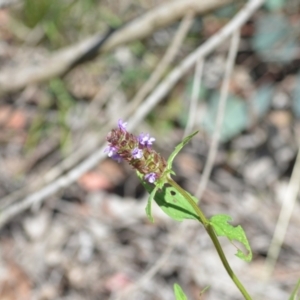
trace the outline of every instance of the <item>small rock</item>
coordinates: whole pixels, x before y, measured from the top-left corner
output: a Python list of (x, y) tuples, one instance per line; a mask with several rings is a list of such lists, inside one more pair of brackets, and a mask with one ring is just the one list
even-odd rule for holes
[(50, 219), (49, 214), (48, 212), (44, 211), (45, 212), (40, 212), (36, 215), (31, 216), (26, 218), (24, 221), (23, 226), (25, 231), (29, 237), (33, 240), (37, 240), (43, 237), (45, 234), (49, 226)]
[(264, 186), (270, 183), (276, 178), (277, 178), (278, 173), (276, 169), (274, 168), (272, 159), (268, 157), (264, 157), (260, 159), (256, 159), (256, 160), (245, 165), (244, 174), (245, 179), (250, 183), (257, 186)]
[(277, 109), (279, 109), (288, 108), (290, 104), (290, 100), (288, 95), (286, 93), (282, 92), (279, 92), (275, 94), (272, 100), (273, 100), (272, 106)]
[(274, 111), (269, 114), (269, 122), (278, 128), (282, 128), (290, 126), (292, 119), (290, 112), (286, 111)]

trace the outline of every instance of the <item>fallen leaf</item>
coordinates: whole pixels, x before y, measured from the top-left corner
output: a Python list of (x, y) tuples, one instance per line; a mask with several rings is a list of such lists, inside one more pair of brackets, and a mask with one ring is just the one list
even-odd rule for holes
[(115, 274), (109, 278), (107, 280), (105, 283), (105, 287), (108, 291), (113, 292), (119, 291), (122, 290), (132, 283), (130, 279), (127, 274), (121, 273), (117, 273)]
[(23, 129), (26, 125), (26, 121), (27, 119), (26, 114), (19, 110), (17, 110), (13, 112), (12, 113), (6, 125), (8, 128), (18, 130)]
[(95, 191), (99, 190), (108, 189), (112, 187), (112, 185), (111, 181), (108, 180), (106, 176), (102, 174), (97, 172), (92, 171), (87, 173), (86, 172), (83, 176), (82, 175), (78, 181), (78, 183), (81, 187), (87, 191)]

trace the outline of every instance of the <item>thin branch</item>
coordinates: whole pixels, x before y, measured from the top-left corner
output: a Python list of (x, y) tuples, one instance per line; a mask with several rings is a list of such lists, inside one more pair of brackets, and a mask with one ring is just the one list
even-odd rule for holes
[[(204, 57), (212, 51), (246, 22), (259, 7), (263, 4), (264, 0), (250, 0), (245, 6), (227, 25), (187, 57), (178, 67), (174, 69), (160, 85), (147, 97), (143, 103), (131, 118), (128, 128), (130, 130), (138, 125), (157, 103), (162, 100), (185, 73), (195, 64), (197, 60)], [(99, 163), (105, 156), (103, 153), (104, 146), (99, 150), (98, 150), (83, 161), (75, 168), (53, 182), (23, 199), (18, 203), (14, 204), (1, 212), (0, 217), (0, 228), (12, 218), (18, 214), (32, 206), (35, 202), (40, 202), (59, 191), (59, 190), (68, 186), (74, 182), (86, 172)]]
[(162, 59), (158, 63), (156, 68), (147, 81), (143, 85), (135, 96), (130, 103), (126, 110), (128, 114), (133, 112), (144, 99), (158, 83), (174, 59), (177, 54), (180, 47), (182, 43), (192, 24), (194, 13), (188, 12), (184, 17), (171, 43)]
[(185, 129), (184, 136), (187, 136), (191, 131), (195, 123), (195, 121), (197, 113), (197, 99), (198, 101), (201, 86), (201, 82), (203, 71), (204, 62), (202, 58), (197, 61), (195, 71), (193, 85), (191, 98), (190, 102), (190, 106), (187, 124)]
[(238, 51), (238, 47), (240, 38), (240, 32), (238, 28), (232, 36), (230, 47), (225, 69), (224, 77), (221, 88), (221, 93), (219, 101), (217, 113), (215, 126), (214, 130), (211, 144), (207, 160), (201, 179), (199, 186), (195, 195), (199, 202), (207, 185), (213, 166), (217, 152), (220, 138), (225, 111), (231, 77), (235, 62), (236, 56)]
[(276, 264), (286, 233), (293, 210), (295, 204), (299, 193), (300, 187), (300, 149), (299, 147), (297, 157), (287, 189), (282, 203), (282, 207), (280, 213), (276, 226), (272, 240), (268, 251), (266, 261), (265, 260), (264, 276), (263, 278), (267, 281), (272, 274)]
[(212, 10), (229, 3), (233, 2), (233, 0), (212, 0), (208, 1), (188, 0), (178, 0), (176, 1), (168, 2), (154, 8), (149, 12), (118, 29), (112, 34), (108, 33), (107, 35), (97, 34), (86, 39), (74, 45), (69, 46), (56, 52), (38, 64), (37, 62), (31, 63), (16, 72), (14, 68), (3, 69), (0, 75), (0, 94), (16, 91), (23, 88), (29, 84), (45, 81), (63, 74), (71, 68), (77, 62), (90, 53), (96, 54), (97, 51), (104, 52), (108, 52), (123, 44), (147, 37), (157, 30), (165, 27), (182, 18), (189, 10), (195, 14), (200, 14)]

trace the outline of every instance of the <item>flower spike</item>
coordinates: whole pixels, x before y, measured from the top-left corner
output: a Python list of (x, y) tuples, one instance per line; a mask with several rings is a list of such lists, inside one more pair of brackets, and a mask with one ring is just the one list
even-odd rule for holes
[(126, 161), (143, 176), (150, 183), (154, 183), (164, 175), (167, 169), (167, 163), (163, 157), (150, 147), (156, 139), (152, 137), (147, 133), (143, 133), (138, 136), (133, 135), (126, 130), (127, 123), (119, 119), (117, 128), (113, 129), (107, 136), (108, 146), (105, 150), (111, 158), (119, 162), (122, 160)]

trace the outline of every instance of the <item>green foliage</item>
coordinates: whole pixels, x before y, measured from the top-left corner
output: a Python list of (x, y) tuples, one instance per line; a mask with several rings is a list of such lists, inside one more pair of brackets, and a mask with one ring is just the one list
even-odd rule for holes
[[(172, 163), (174, 159), (179, 152), (198, 132), (198, 130), (190, 135), (183, 139), (183, 141), (175, 147), (175, 149), (170, 156), (168, 160), (167, 170), (166, 170), (163, 178), (157, 182), (155, 186), (147, 183), (143, 178), (143, 175), (137, 172), (137, 174), (141, 181), (143, 185), (150, 195), (147, 203), (146, 210), (146, 214), (149, 220), (153, 222), (154, 220), (152, 216), (151, 209), (152, 200), (154, 199), (164, 212), (168, 215), (175, 220), (180, 221), (184, 219), (198, 219), (190, 205), (181, 194), (172, 187), (165, 185), (165, 177), (171, 174), (175, 174), (172, 170)], [(197, 203), (197, 198), (190, 197)]]
[(41, 110), (33, 120), (29, 128), (24, 148), (26, 152), (29, 152), (35, 148), (42, 139), (46, 136), (49, 131), (54, 130), (53, 126), (45, 119), (45, 115), (47, 114), (47, 106), (46, 108), (42, 108), (39, 110)]
[[(226, 106), (225, 110), (223, 123), (221, 131), (221, 141), (225, 142), (229, 140), (236, 135), (246, 128), (248, 123), (248, 115), (246, 103), (240, 98), (236, 96), (229, 95)], [(212, 134), (214, 131), (219, 100), (220, 98), (220, 94), (216, 92), (213, 96), (209, 103), (208, 110), (205, 116), (203, 123), (205, 130)]]
[(115, 28), (116, 28), (122, 25), (122, 21), (121, 18), (114, 13), (109, 9), (107, 7), (103, 6), (99, 12), (99, 14), (100, 18), (106, 22), (110, 27)]
[[(152, 208), (151, 210), (152, 204), (152, 200), (153, 200), (156, 193), (158, 189), (158, 186), (155, 186), (151, 192), (149, 197), (148, 200), (146, 208), (146, 214), (150, 222), (154, 222), (154, 220), (152, 216)], [(143, 184), (146, 188), (146, 182), (142, 180), (142, 177), (141, 179)], [(150, 188), (149, 191), (151, 190)], [(147, 191), (147, 188), (146, 189)]]
[(176, 283), (174, 285), (174, 292), (176, 299), (177, 300), (188, 300), (187, 296), (185, 294), (180, 286)]
[(199, 300), (200, 300), (202, 296), (210, 287), (211, 286), (206, 286), (202, 291), (201, 289), (200, 296)]
[(169, 157), (168, 160), (168, 169), (170, 170), (172, 169), (172, 165), (173, 161), (176, 156), (185, 145), (200, 131), (195, 131), (195, 132), (184, 138), (182, 142), (175, 147), (175, 149)]
[(239, 9), (239, 5), (236, 3), (231, 3), (227, 5), (218, 9), (213, 14), (219, 18), (231, 18), (236, 14)]
[(135, 56), (140, 57), (144, 55), (146, 53), (147, 49), (145, 45), (140, 41), (136, 40), (138, 41), (133, 41), (129, 46), (130, 49)]
[[(154, 193), (155, 186), (147, 183), (140, 178), (142, 183), (145, 188), (150, 195), (146, 209), (147, 216), (151, 222), (153, 222), (153, 218), (151, 214), (151, 204), (149, 203), (153, 198), (157, 204), (168, 216), (177, 221), (182, 221), (185, 219), (192, 219), (199, 220), (198, 216), (195, 214), (194, 210), (184, 197), (173, 187), (164, 185), (161, 189), (157, 189)], [(196, 204), (198, 200), (190, 195)]]
[(71, 1), (49, 0), (26, 0), (24, 4), (23, 15), (23, 21), (26, 26), (33, 28), (36, 26), (40, 26), (43, 30), (48, 40), (52, 46), (56, 47), (64, 45), (65, 41), (65, 25), (70, 16), (72, 7), (74, 6), (75, 2)]
[(298, 300), (300, 299), (297, 295), (298, 291), (299, 293), (300, 287), (300, 281), (299, 279), (290, 297), (289, 296), (289, 300)]
[(37, 26), (44, 33), (43, 42), (48, 43), (47, 47), (58, 48), (75, 42), (89, 35), (99, 31), (103, 31), (107, 29), (107, 25), (115, 27), (121, 24), (121, 19), (111, 12), (107, 11), (106, 6), (99, 3), (99, 1), (93, 0), (78, 1), (44, 0), (24, 0), (24, 5), (21, 11), (15, 10), (16, 15), (15, 19), (23, 23), (26, 27), (33, 28)]
[(235, 227), (227, 223), (232, 220), (231, 216), (219, 214), (221, 215), (216, 215), (210, 218), (210, 223), (213, 227), (215, 231), (218, 236), (224, 236), (228, 238), (231, 242), (235, 240), (243, 244), (249, 253), (246, 256), (239, 248), (237, 254), (236, 252), (236, 256), (248, 262), (252, 260), (252, 251), (245, 233), (242, 227), (239, 225)]
[(23, 11), (25, 24), (30, 27), (34, 27), (35, 26), (42, 20), (46, 17), (50, 9), (51, 5), (52, 4), (58, 0), (48, 0), (25, 0), (24, 3), (24, 7)]
[[(188, 78), (187, 83), (185, 89), (187, 90), (185, 91), (187, 94), (189, 98), (192, 94), (194, 81), (194, 75)], [(208, 90), (206, 86), (202, 83), (199, 90), (199, 94), (197, 96), (198, 99), (203, 99), (207, 96)]]
[[(173, 181), (169, 176), (169, 174), (173, 173), (171, 169), (174, 158), (183, 147), (198, 132), (195, 132), (183, 140), (175, 149), (168, 159), (168, 167), (162, 176), (156, 183), (155, 185), (150, 184), (143, 179), (143, 175), (138, 172), (136, 172), (143, 185), (150, 195), (146, 209), (146, 213), (150, 221), (153, 222), (153, 218), (151, 214), (151, 204), (153, 199), (166, 214), (176, 221), (181, 221), (185, 219), (194, 219), (202, 223), (213, 241), (221, 260), (229, 275), (247, 300), (252, 298), (250, 296), (233, 272), (230, 267), (217, 238), (217, 236), (224, 236), (228, 238), (233, 245), (232, 241), (237, 241), (245, 247), (248, 252), (246, 255), (245, 253), (237, 247), (237, 252), (236, 256), (248, 262), (252, 260), (252, 252), (244, 230), (240, 225), (235, 227), (227, 223), (233, 219), (227, 215), (215, 215), (208, 221), (203, 213), (197, 205), (197, 199), (184, 190)], [(186, 296), (179, 285), (174, 285), (174, 289), (176, 300), (187, 300)]]
[(128, 89), (130, 87), (134, 86), (138, 86), (143, 82), (149, 77), (149, 71), (143, 68), (139, 67), (131, 67), (124, 69), (122, 76), (122, 85), (123, 87)]
[[(255, 114), (256, 117), (262, 118), (268, 111), (270, 109), (272, 98), (274, 91), (274, 86), (269, 84), (265, 84), (258, 88), (256, 92), (250, 100), (249, 102), (250, 106), (251, 104), (250, 109), (247, 110)], [(248, 118), (249, 122), (251, 121), (251, 117), (249, 113), (248, 114)]]
[(67, 116), (71, 107), (74, 105), (74, 100), (69, 93), (65, 87), (64, 82), (57, 78), (50, 81), (50, 88), (56, 98), (56, 102), (58, 109), (58, 124), (60, 128), (60, 142), (61, 148), (63, 151), (67, 149), (68, 144), (71, 142), (70, 137), (70, 129), (67, 123)]
[[(74, 100), (65, 87), (64, 82), (57, 78), (50, 81), (49, 85), (49, 89), (52, 94), (49, 101), (46, 103), (41, 102), (39, 109), (40, 111), (34, 119), (29, 129), (28, 135), (26, 141), (25, 147), (26, 151), (29, 151), (35, 147), (45, 136), (49, 135), (53, 132), (59, 130), (60, 138), (60, 147), (62, 152), (66, 151), (68, 146), (71, 141), (70, 136), (70, 130), (69, 126), (67, 122), (67, 118), (70, 110), (75, 104)], [(55, 107), (57, 110), (53, 114), (53, 118), (49, 119), (47, 116), (51, 107)]]
[(276, 11), (280, 10), (284, 7), (286, 0), (268, 0), (265, 2), (265, 6), (266, 6), (268, 10), (272, 11)]
[[(180, 112), (178, 113), (179, 119), (179, 121), (182, 127), (184, 127), (187, 125), (189, 116), (189, 107), (186, 105), (184, 108), (180, 107)], [(187, 81), (185, 88), (185, 93), (187, 98), (190, 99), (192, 95), (194, 79), (194, 76), (190, 76)], [(204, 84), (202, 83), (199, 89), (199, 94), (197, 95), (197, 99), (202, 102), (203, 100), (207, 98), (208, 92), (208, 90)], [(182, 103), (182, 99), (180, 99), (180, 103)]]
[(298, 52), (298, 27), (292, 24), (288, 17), (281, 14), (276, 14), (264, 14), (260, 16), (256, 23), (256, 31), (253, 39), (252, 40), (252, 47), (261, 57), (265, 62), (287, 63), (291, 62), (296, 56)]
[[(259, 118), (263, 117), (268, 111), (270, 107), (274, 88), (272, 85), (262, 85), (253, 96), (253, 98), (249, 100), (249, 104), (243, 99), (239, 97), (231, 95), (232, 94), (228, 95), (224, 116), (221, 132), (221, 141), (225, 142), (231, 139), (241, 132), (246, 129), (251, 122), (253, 115)], [(207, 112), (203, 121), (204, 128), (209, 134), (213, 134), (215, 128), (216, 118), (218, 106), (220, 95), (217, 91), (212, 96), (209, 103)]]

